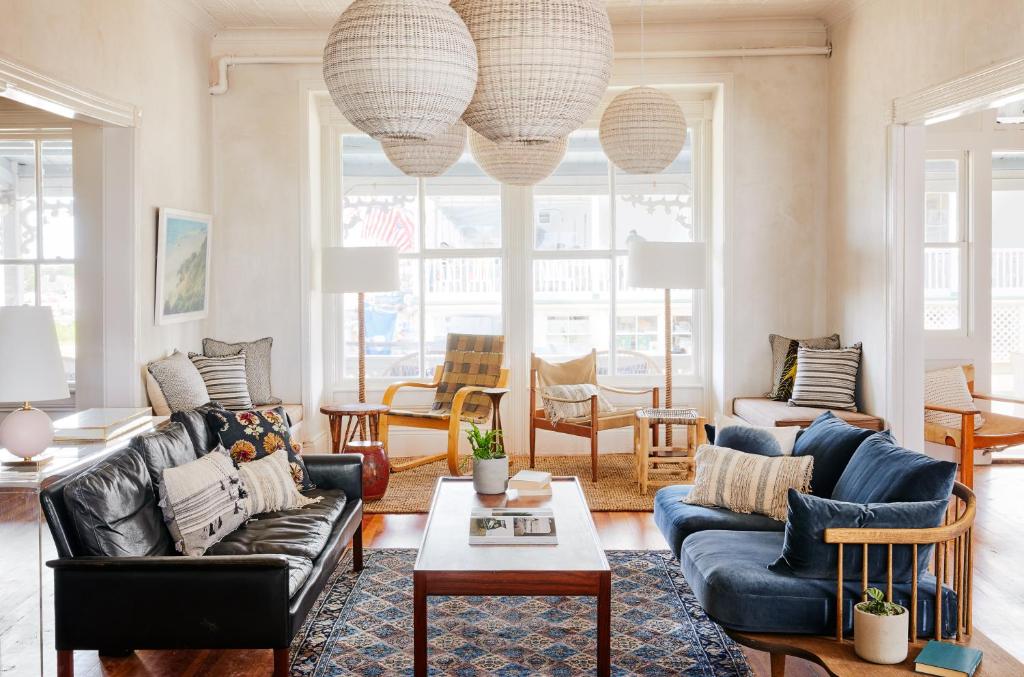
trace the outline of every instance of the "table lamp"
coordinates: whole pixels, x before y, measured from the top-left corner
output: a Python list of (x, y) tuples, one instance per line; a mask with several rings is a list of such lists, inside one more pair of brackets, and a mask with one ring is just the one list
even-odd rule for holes
[(23, 402), (24, 406), (9, 413), (0, 424), (0, 445), (23, 460), (22, 464), (40, 464), (46, 461), (32, 459), (52, 445), (54, 432), (51, 419), (44, 411), (32, 407), (30, 402), (63, 399), (70, 396), (51, 307), (34, 306), (0, 306), (0, 402)]
[[(672, 334), (671, 289), (704, 289), (706, 282), (706, 249), (704, 243), (676, 242), (652, 242), (636, 240), (629, 243), (627, 285), (636, 288), (655, 288), (664, 290), (665, 338), (665, 408), (672, 408)], [(667, 445), (672, 445), (672, 426), (666, 426), (665, 440)]]
[(394, 247), (334, 247), (323, 249), (322, 287), (324, 293), (357, 293), (358, 337), (358, 401), (365, 404), (365, 293), (396, 291), (400, 288), (398, 248)]

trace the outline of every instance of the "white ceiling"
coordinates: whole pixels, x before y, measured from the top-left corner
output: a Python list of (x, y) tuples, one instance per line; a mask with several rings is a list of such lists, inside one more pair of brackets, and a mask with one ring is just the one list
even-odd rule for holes
[[(683, 21), (729, 19), (789, 18), (816, 18), (829, 22), (846, 15), (860, 0), (645, 0), (645, 17), (652, 21)], [(204, 11), (221, 28), (275, 28), (328, 29), (351, 0), (186, 0)], [(639, 21), (640, 0), (606, 0), (613, 21), (622, 22)]]

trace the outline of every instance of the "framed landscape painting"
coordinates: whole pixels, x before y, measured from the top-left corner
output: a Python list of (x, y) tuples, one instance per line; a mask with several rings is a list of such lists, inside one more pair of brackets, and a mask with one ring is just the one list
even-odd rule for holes
[(160, 325), (201, 319), (207, 317), (209, 301), (211, 246), (210, 242), (212, 216), (165, 208), (159, 208), (156, 275), (156, 322)]

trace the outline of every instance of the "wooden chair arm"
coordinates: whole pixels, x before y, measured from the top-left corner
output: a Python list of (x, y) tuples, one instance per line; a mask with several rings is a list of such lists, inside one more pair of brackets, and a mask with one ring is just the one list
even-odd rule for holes
[(551, 401), (565, 403), (571, 403), (576, 404), (590, 402), (598, 396), (594, 395), (583, 399), (575, 400), (563, 398), (547, 395), (542, 395), (542, 400), (546, 400)]
[(987, 394), (973, 393), (973, 398), (978, 399), (1015, 404), (1024, 405), (1024, 400), (1020, 399), (1010, 398), (1002, 396), (998, 396)]
[(657, 386), (639, 389), (633, 389), (621, 388), (599, 384), (598, 387), (603, 390), (614, 393), (628, 395), (641, 395), (654, 392), (657, 388)]
[(462, 386), (455, 394), (452, 403), (450, 418), (452, 425), (458, 425), (461, 420), (461, 414), (466, 400), (472, 393), (481, 393), (491, 388), (484, 386)]
[(864, 544), (934, 544), (952, 540), (963, 534), (973, 526), (976, 513), (976, 495), (962, 483), (955, 481), (952, 494), (963, 501), (964, 509), (952, 523), (946, 524), (931, 528), (909, 529), (841, 528), (827, 528), (824, 532), (825, 543)]
[(983, 413), (979, 410), (975, 409), (963, 409), (927, 403), (925, 403), (924, 407), (926, 411), (930, 411), (954, 414), (964, 416), (971, 416)]
[(440, 386), (441, 367), (436, 367), (433, 382), (408, 381), (392, 383), (386, 388), (382, 401), (384, 405), (391, 406), (395, 397), (400, 389), (405, 388), (432, 389), (436, 389)]

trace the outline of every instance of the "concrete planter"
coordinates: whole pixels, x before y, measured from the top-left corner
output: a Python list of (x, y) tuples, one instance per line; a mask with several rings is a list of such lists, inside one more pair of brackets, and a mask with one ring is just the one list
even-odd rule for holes
[(473, 485), (476, 492), (482, 494), (501, 494), (506, 491), (509, 474), (509, 465), (508, 457), (484, 460), (473, 458)]
[(902, 662), (908, 656), (909, 614), (903, 607), (903, 613), (893, 616), (879, 616), (862, 611), (859, 604), (854, 606), (854, 643), (855, 653), (862, 659), (879, 664), (894, 664)]

